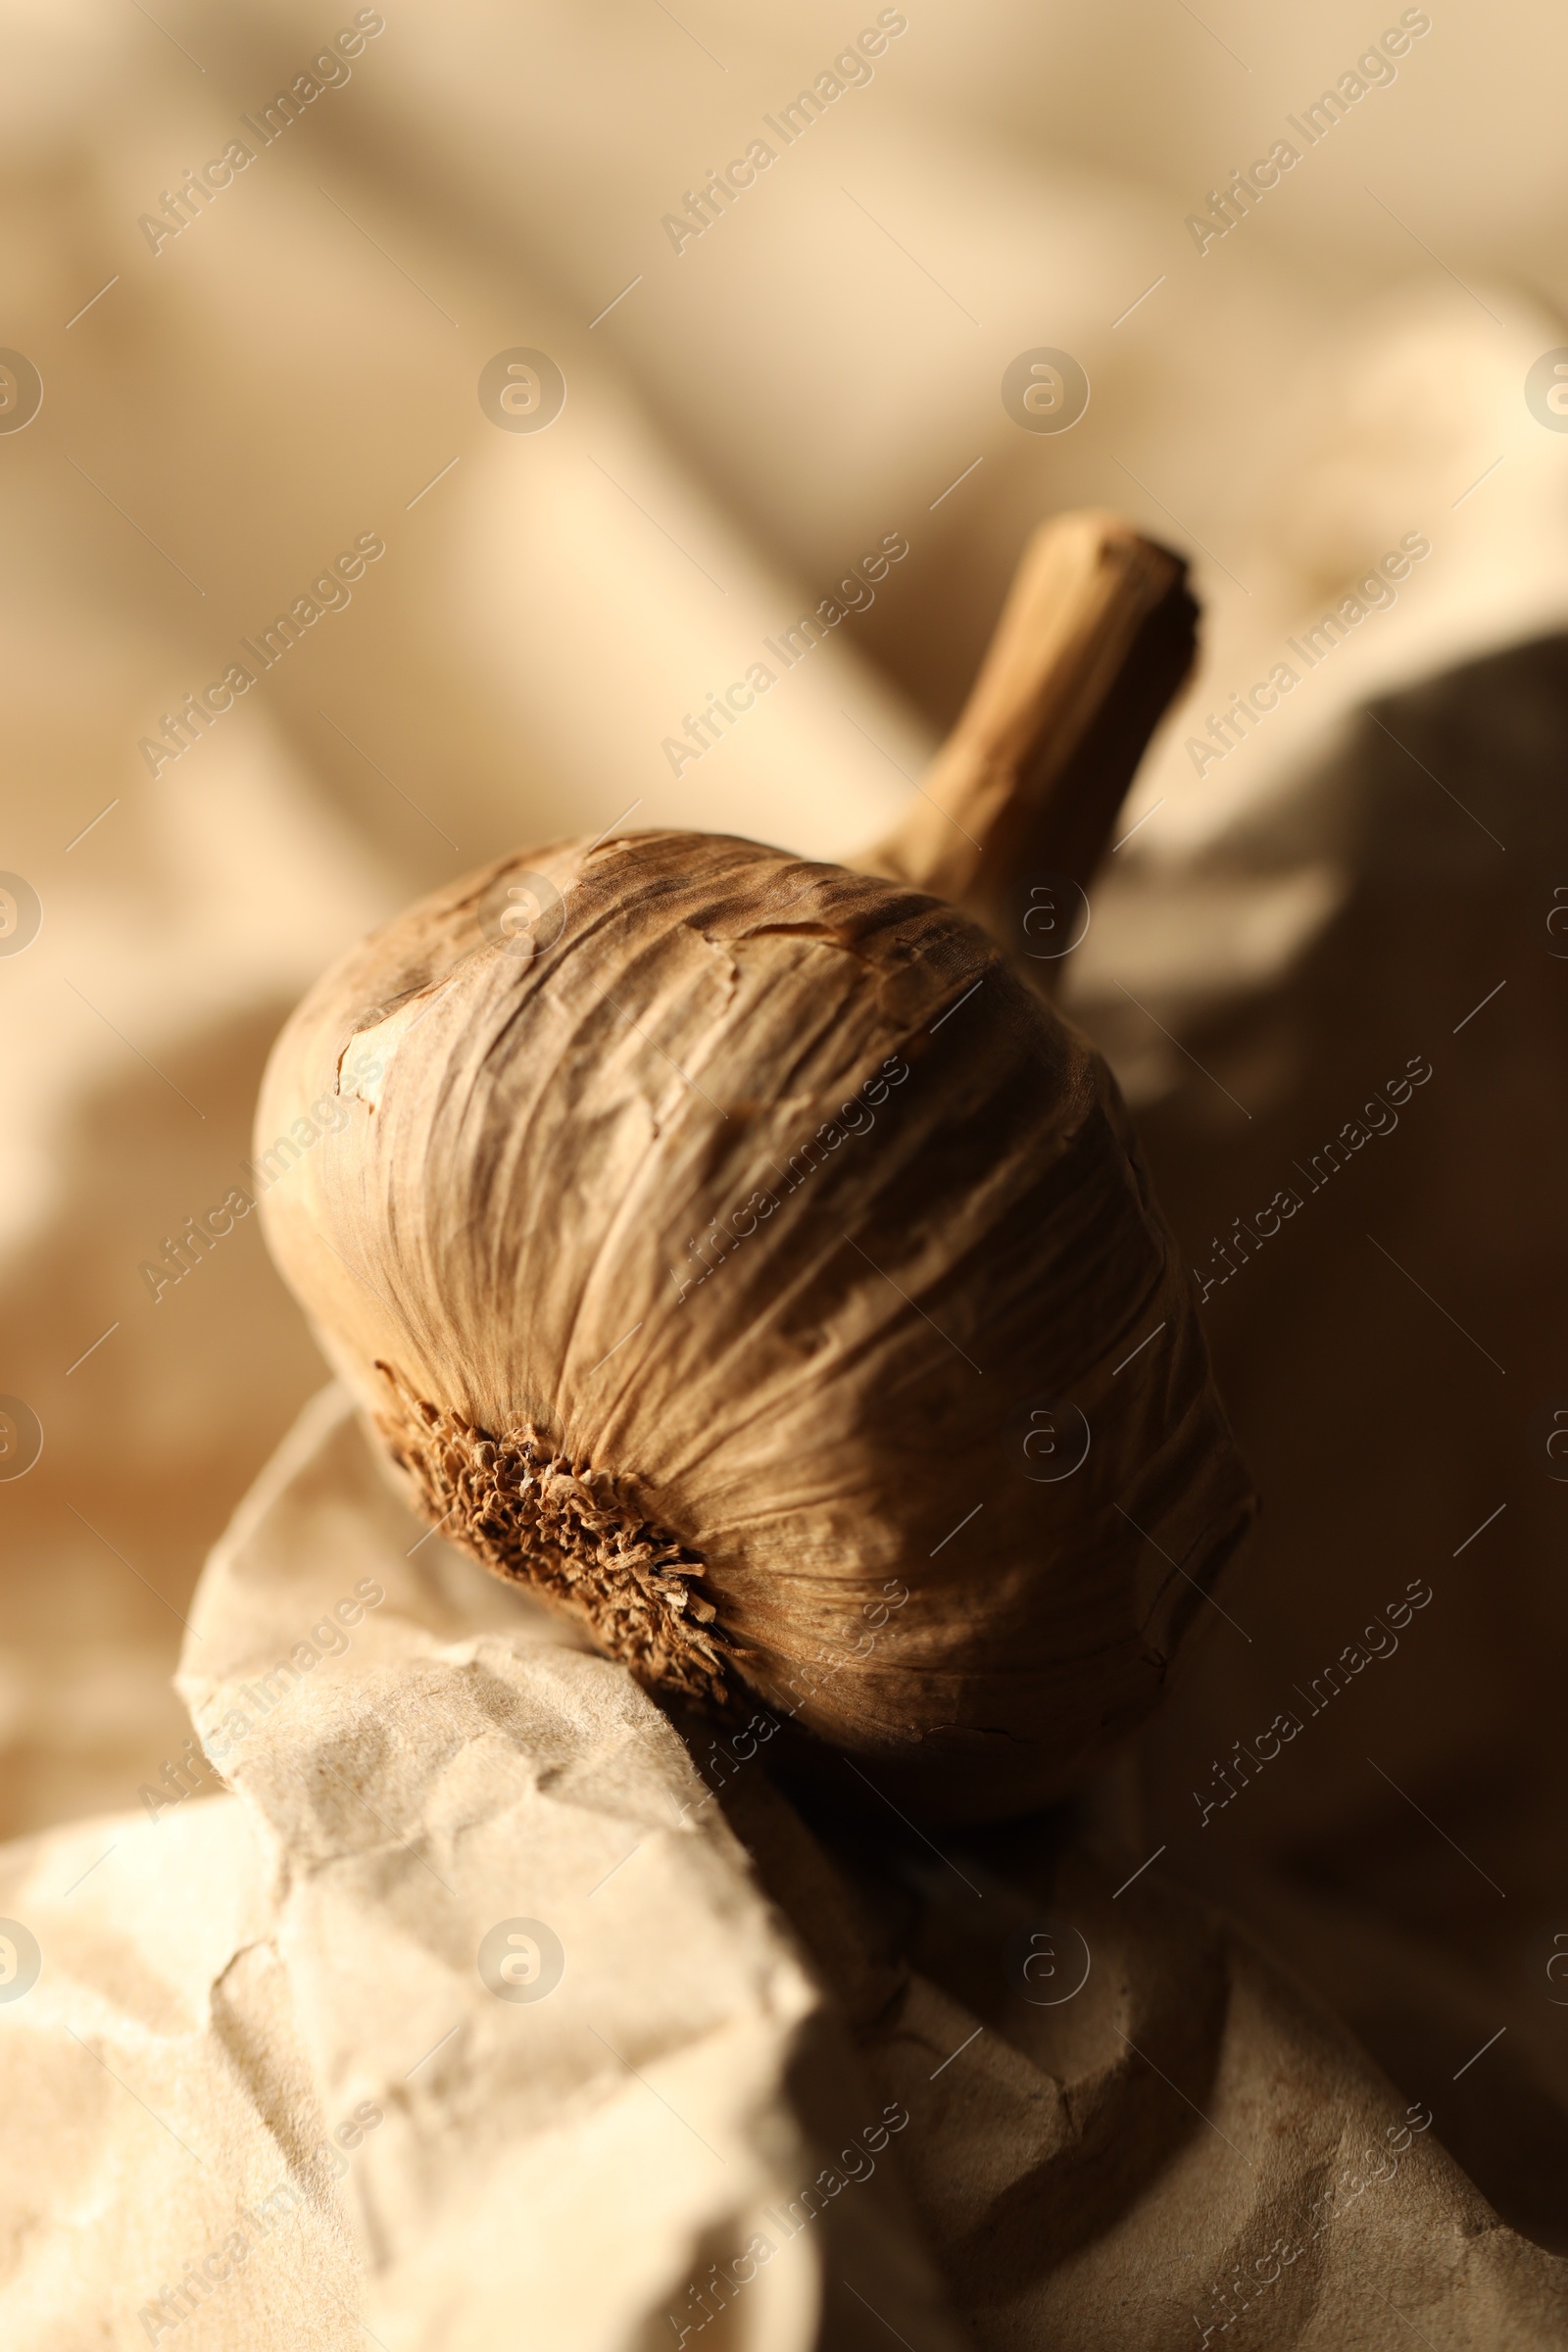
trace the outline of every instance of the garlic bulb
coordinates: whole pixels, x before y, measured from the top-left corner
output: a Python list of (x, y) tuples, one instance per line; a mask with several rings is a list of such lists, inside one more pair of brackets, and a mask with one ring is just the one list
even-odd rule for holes
[(271, 1250), (433, 1521), (484, 1561), (575, 1607), (601, 1645), (654, 1686), (793, 1716), (934, 1814), (999, 1814), (1046, 1800), (1152, 1707), (1176, 1638), (1245, 1520), (1249, 1494), (1211, 1387), (1187, 1282), (1149, 1193), (1110, 1074), (965, 916), (909, 889), (725, 838), (653, 833), (532, 854), (526, 867), (539, 917), (527, 932), (496, 935), (492, 912), (525, 868), (515, 859), (434, 895), (355, 950), (304, 1001), (274, 1050), (258, 1122)]
[(972, 846), (976, 902), (997, 925), (1000, 828), (1015, 857), (1069, 838), (1086, 869), (1193, 639), (1181, 564), (1103, 516), (1054, 524), (1032, 547), (990, 660), (909, 839), (874, 853), (883, 879), (722, 836), (624, 833), (510, 858), (422, 901), (345, 956), (293, 1014), (271, 1056), (257, 1128), (264, 1221), (272, 1251), (430, 1521), (483, 1562), (566, 1607), (645, 1683), (753, 1723), (753, 1745), (783, 1718), (819, 1761), (837, 1749), (889, 1795), (938, 1818), (1001, 1817), (1053, 1799), (1150, 1713), (1176, 1646), (1253, 1507), (1211, 1382), (1189, 1283), (1150, 1195), (1126, 1112), (1107, 1068), (971, 916), (913, 885), (944, 826)]

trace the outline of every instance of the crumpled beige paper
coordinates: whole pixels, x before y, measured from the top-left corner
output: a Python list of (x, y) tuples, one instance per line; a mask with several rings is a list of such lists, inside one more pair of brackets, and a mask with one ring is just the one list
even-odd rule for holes
[[(842, 2278), (920, 2352), (956, 2346), (881, 2155), (906, 2126), (872, 2094), (674, 1730), (623, 1671), (573, 1646), (570, 1631), (421, 1531), (385, 1488), (343, 1399), (331, 1391), (306, 1413), (214, 1554), (196, 1601), (180, 1683), (202, 1736), (238, 1794), (158, 1804), (157, 1818), (100, 1821), (7, 1850), (0, 1910), (29, 1927), (44, 1954), (37, 1985), (0, 2010), (7, 2339), (14, 2344), (350, 2345), (475, 2347), (514, 2342), (611, 2351), (677, 2340), (664, 2313), (702, 2317), (691, 2291), (717, 2263), (736, 2315), (725, 2341), (778, 2352), (842, 2339), (823, 2318)], [(506, 1998), (482, 1982), (475, 1958), (487, 1934), (527, 1921), (506, 1960), (524, 1994), (546, 1984), (536, 1954), (557, 1937), (564, 1971), (543, 1997)]]
[(555, 2352), (810, 2351), (901, 2340), (914, 2352), (1034, 2347), (1384, 2346), (1414, 2330), (1439, 2351), (1559, 2344), (1568, 2330), (1568, 2267), (1505, 2230), (1441, 2148), (1441, 2115), (1405, 2106), (1340, 2029), (1231, 1929), (1094, 1839), (1036, 1821), (930, 1848), (905, 1824), (880, 1840), (813, 1797), (814, 1828), (744, 1758), (718, 1804), (676, 1729), (628, 1677), (407, 1514), (337, 1390), (311, 1406), (216, 1549), (197, 1598), (179, 1684), (230, 1797), (148, 1788), (143, 1812), (24, 1840), (0, 1854), (0, 1913), (37, 1940), (37, 1982), (0, 2004), (2, 2321), (15, 2347), (172, 2343), (200, 2352), (380, 2343), (390, 2352), (532, 2343)]

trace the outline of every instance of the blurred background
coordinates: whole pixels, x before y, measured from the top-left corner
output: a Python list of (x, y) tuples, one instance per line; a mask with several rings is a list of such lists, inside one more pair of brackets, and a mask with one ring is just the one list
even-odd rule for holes
[[(240, 1182), (263, 1058), (287, 1007), (338, 950), (408, 899), (514, 847), (631, 821), (730, 830), (834, 858), (885, 828), (960, 702), (1027, 532), (1064, 506), (1109, 505), (1189, 557), (1205, 612), (1201, 665), (1141, 772), (1065, 991), (1136, 1104), (1164, 1206), (1196, 1270), (1222, 1387), (1265, 1494), (1265, 1520), (1142, 1763), (1159, 1868), (1225, 1900), (1339, 2005), (1511, 2221), (1568, 2246), (1568, 1914), (1562, 1848), (1565, 1488), (1548, 1441), (1564, 1408), (1560, 906), (1568, 903), (1568, 413), (1550, 395), (1568, 352), (1568, 198), (1559, 122), (1568, 24), (1548, 8), (1320, 6), (1288, 24), (1250, 0), (1120, 0), (1095, 11), (808, 0), (766, 22), (716, 0), (306, 9), (280, 0), (9, 0), (0, 99), (0, 444), (5, 756), (0, 793), (0, 1391), (14, 1435), (0, 1463), (0, 1835), (135, 1805), (190, 1736), (168, 1682), (201, 1557), (324, 1368), (246, 1219), (174, 1283), (142, 1272)], [(794, 667), (763, 649), (893, 539), (908, 551)], [(1067, 427), (1003, 392), (1038, 352), (1069, 355), (1090, 394)], [(1313, 1714), (1313, 1681), (1414, 1581), (1432, 1599)], [(1416, 1058), (1432, 1075), (1314, 1191), (1314, 1155)], [(717, 742), (692, 723), (758, 661), (781, 674)], [(1282, 662), (1299, 681), (1252, 724), (1212, 725)], [(1213, 205), (1282, 140), (1298, 152), (1272, 185)], [(1302, 1205), (1264, 1249), (1244, 1234), (1282, 1186)], [(1374, 564), (1420, 541), (1403, 577), (1342, 611)], [(204, 720), (188, 704), (239, 663), (255, 682)], [(1246, 1752), (1290, 1708), (1303, 1729), (1266, 1768)]]

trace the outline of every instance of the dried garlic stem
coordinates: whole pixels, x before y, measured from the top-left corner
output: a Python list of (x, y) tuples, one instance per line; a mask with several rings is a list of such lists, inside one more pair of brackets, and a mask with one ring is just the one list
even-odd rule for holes
[(1087, 886), (1143, 751), (1193, 662), (1197, 614), (1181, 559), (1143, 538), (1113, 514), (1089, 512), (1063, 515), (1040, 527), (1029, 543), (974, 687), (917, 800), (896, 831), (852, 861), (860, 870), (910, 882), (957, 905), (1003, 939), (1013, 929), (1008, 895), (1020, 877), (1047, 872)]

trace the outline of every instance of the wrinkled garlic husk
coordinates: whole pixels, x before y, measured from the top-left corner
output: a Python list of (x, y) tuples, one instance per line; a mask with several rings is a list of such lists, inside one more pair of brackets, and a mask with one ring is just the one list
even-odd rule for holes
[(258, 1177), (270, 1249), (430, 1520), (488, 1565), (568, 1607), (644, 1682), (728, 1712), (787, 1718), (930, 1817), (1001, 1817), (1052, 1799), (1150, 1713), (1175, 1648), (1252, 1509), (1173, 1244), (1152, 1203), (1125, 1110), (1106, 1067), (963, 914), (912, 889), (729, 838), (653, 832), (528, 853), (435, 893), (355, 949), (308, 995), (274, 1048), (258, 1119)]

